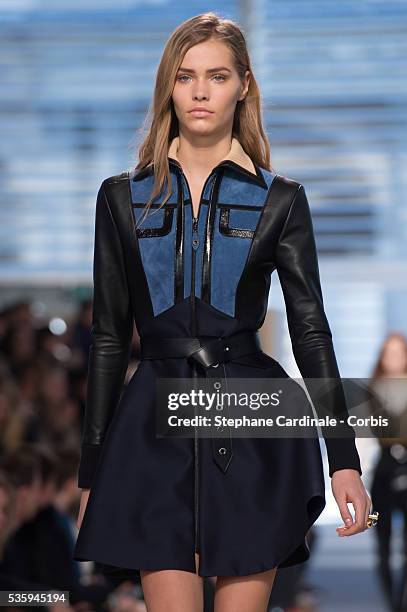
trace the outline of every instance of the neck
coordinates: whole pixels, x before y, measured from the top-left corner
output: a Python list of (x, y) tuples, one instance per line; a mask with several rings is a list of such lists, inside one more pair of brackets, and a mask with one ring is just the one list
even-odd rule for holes
[(187, 173), (193, 173), (197, 175), (207, 175), (211, 170), (215, 166), (223, 159), (227, 156), (231, 148), (232, 134), (230, 133), (220, 138), (208, 137), (205, 136), (191, 139), (189, 136), (180, 133), (177, 152), (176, 151), (177, 158)]

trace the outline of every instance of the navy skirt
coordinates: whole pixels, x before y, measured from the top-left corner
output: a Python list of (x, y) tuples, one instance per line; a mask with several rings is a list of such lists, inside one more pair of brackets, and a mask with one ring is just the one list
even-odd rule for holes
[[(191, 377), (191, 366), (183, 359), (143, 360), (125, 388), (105, 438), (98, 467), (93, 480), (88, 502), (74, 550), (74, 560), (93, 561), (118, 571), (177, 569), (195, 573), (195, 481), (194, 438), (156, 437), (155, 386), (157, 377)], [(199, 511), (198, 516), (199, 576), (241, 576), (305, 562), (310, 556), (306, 534), (325, 507), (325, 486), (319, 437), (303, 438), (233, 438), (233, 459), (225, 474), (213, 461), (211, 438), (199, 438)], [(281, 364), (263, 353), (225, 364), (228, 377), (288, 377)]]

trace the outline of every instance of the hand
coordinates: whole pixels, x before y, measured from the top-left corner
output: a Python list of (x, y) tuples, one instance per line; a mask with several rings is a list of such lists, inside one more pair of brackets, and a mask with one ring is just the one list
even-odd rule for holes
[(76, 523), (77, 528), (80, 529), (87, 504), (90, 492), (90, 489), (82, 489), (81, 497), (80, 502), (80, 506), (78, 516)]
[[(337, 534), (340, 537), (353, 535), (365, 531), (367, 528), (366, 523), (368, 519), (368, 515), (372, 509), (372, 503), (358, 471), (354, 469), (341, 469), (333, 472), (331, 480), (332, 491), (339, 508), (340, 513), (345, 525), (336, 528)], [(348, 501), (353, 504), (355, 512), (355, 519), (354, 521), (347, 505)]]

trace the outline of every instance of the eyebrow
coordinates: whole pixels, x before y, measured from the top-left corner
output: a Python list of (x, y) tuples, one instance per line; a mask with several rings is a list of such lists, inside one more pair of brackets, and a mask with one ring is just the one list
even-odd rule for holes
[[(211, 68), (206, 71), (208, 73), (218, 72), (224, 70), (231, 72), (231, 71), (229, 68), (220, 66), (222, 67)], [(177, 70), (180, 71), (192, 73), (195, 73), (195, 70), (188, 68), (181, 67)]]

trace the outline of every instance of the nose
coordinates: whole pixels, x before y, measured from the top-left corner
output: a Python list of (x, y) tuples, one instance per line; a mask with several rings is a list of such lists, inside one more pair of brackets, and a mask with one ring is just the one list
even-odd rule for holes
[(196, 84), (193, 91), (193, 99), (195, 100), (199, 100), (208, 99), (209, 97), (207, 86), (203, 81), (197, 80)]

